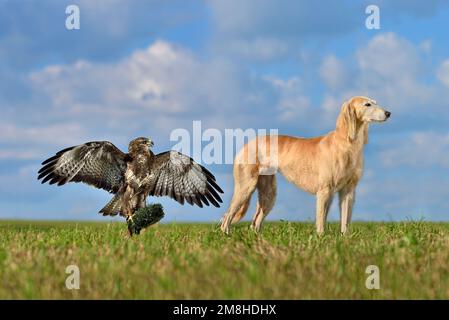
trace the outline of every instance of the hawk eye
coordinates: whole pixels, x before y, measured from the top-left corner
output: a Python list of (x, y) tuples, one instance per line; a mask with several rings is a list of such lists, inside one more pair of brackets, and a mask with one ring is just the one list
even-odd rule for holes
[(365, 103), (365, 106), (369, 107), (370, 105), (371, 107), (371, 103), (367, 102), (369, 103)]

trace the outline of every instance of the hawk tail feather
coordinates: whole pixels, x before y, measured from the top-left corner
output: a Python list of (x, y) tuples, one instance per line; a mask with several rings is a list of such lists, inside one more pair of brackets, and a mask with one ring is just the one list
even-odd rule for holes
[(101, 209), (99, 213), (103, 214), (103, 216), (116, 216), (117, 214), (121, 214), (122, 196), (121, 194), (118, 194), (113, 197), (105, 207)]

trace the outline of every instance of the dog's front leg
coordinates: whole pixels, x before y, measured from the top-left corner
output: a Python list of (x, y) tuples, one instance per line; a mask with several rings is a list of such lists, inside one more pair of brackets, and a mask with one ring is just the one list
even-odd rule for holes
[(333, 195), (331, 191), (332, 190), (330, 190), (326, 188), (321, 190), (317, 192), (316, 197), (316, 229), (318, 234), (321, 235), (324, 233), (325, 225), (329, 209), (332, 202)]
[(351, 187), (347, 187), (342, 189), (339, 193), (340, 211), (340, 215), (341, 233), (344, 234), (347, 232), (352, 215), (352, 212), (355, 195), (355, 188), (356, 187), (352, 186)]

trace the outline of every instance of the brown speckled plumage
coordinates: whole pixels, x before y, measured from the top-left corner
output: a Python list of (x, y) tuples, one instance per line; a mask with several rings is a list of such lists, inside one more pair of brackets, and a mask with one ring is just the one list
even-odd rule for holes
[(175, 151), (170, 151), (155, 155), (150, 149), (152, 142), (146, 138), (137, 138), (129, 143), (129, 153), (124, 153), (108, 141), (98, 142), (90, 142), (62, 150), (42, 163), (38, 178), (43, 183), (56, 184), (60, 186), (70, 182), (83, 182), (114, 194), (113, 199), (99, 212), (105, 215), (115, 215), (120, 214), (128, 218), (138, 209), (145, 206), (147, 196), (169, 196), (181, 204), (187, 203), (201, 207), (211, 204), (218, 207), (222, 200), (218, 193), (224, 193), (218, 185), (214, 176), (205, 168), (197, 163), (187, 156)]

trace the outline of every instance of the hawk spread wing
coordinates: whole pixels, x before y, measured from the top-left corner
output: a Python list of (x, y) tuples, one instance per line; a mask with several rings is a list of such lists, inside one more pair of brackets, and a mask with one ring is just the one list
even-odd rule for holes
[(151, 174), (155, 174), (154, 184), (150, 191), (150, 195), (157, 196), (168, 196), (183, 205), (185, 200), (191, 205), (195, 204), (203, 208), (203, 203), (208, 206), (210, 201), (217, 208), (222, 201), (218, 193), (223, 193), (222, 189), (217, 185), (215, 177), (207, 169), (195, 162), (192, 158), (175, 151), (168, 151), (155, 156), (151, 170)]
[(122, 185), (127, 165), (128, 155), (124, 153), (111, 143), (106, 141), (101, 142), (91, 142), (59, 151), (56, 155), (46, 160), (42, 163), (43, 167), (40, 169), (38, 179), (43, 179), (42, 183), (49, 181), (50, 185), (56, 183), (60, 186), (70, 182), (83, 182), (98, 188), (103, 189), (112, 193), (116, 193)]

